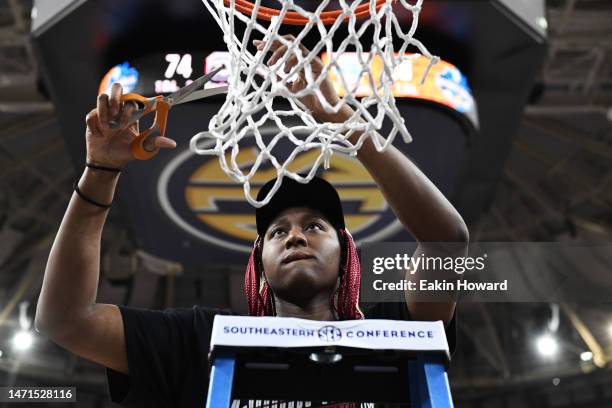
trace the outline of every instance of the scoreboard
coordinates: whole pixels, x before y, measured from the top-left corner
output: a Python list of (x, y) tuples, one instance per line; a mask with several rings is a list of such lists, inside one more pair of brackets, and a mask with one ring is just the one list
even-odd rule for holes
[[(189, 84), (194, 80), (216, 68), (220, 63), (213, 66), (207, 65), (207, 60), (211, 61), (212, 54), (207, 56), (202, 53), (185, 53), (172, 52), (168, 53), (156, 53), (126, 61), (111, 68), (104, 76), (99, 86), (99, 93), (109, 92), (111, 85), (115, 82), (121, 83), (125, 92), (135, 92), (147, 96), (151, 96), (172, 93)], [(227, 81), (227, 71), (223, 70), (205, 85), (210, 87), (223, 86)]]
[[(119, 64), (110, 69), (103, 78), (99, 87), (99, 93), (108, 93), (113, 82), (121, 83), (125, 92), (134, 92), (147, 96), (151, 96), (172, 93), (189, 84), (200, 76), (208, 73), (220, 66), (229, 67), (231, 62), (229, 51), (217, 51), (210, 53), (182, 53), (176, 52), (152, 54)], [(477, 107), (466, 77), (455, 65), (442, 60), (434, 65), (421, 85), (421, 81), (428, 67), (429, 59), (417, 55), (405, 54), (409, 59), (394, 69), (392, 91), (394, 97), (427, 101), (445, 106), (466, 117), (474, 127), (478, 127)], [(331, 68), (330, 79), (340, 96), (346, 93), (339, 74), (343, 76), (350, 90), (358, 97), (368, 96), (372, 93), (382, 75), (381, 65), (376, 58), (372, 58), (371, 69), (375, 84), (369, 83), (368, 76), (363, 73), (356, 53), (346, 52), (338, 57), (337, 68)], [(206, 88), (228, 85), (229, 72), (227, 68), (221, 70), (206, 84)], [(321, 57), (325, 63), (331, 57), (324, 53)]]

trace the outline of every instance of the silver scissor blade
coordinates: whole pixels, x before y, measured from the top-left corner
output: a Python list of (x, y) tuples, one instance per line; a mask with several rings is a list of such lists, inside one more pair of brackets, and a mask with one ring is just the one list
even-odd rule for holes
[(220, 87), (211, 88), (195, 91), (186, 96), (179, 102), (174, 102), (175, 105), (185, 103), (204, 98), (216, 95), (218, 94), (227, 93), (228, 86), (218, 86)]
[(185, 98), (194, 92), (204, 87), (205, 84), (209, 81), (220, 71), (225, 67), (221, 66), (207, 74), (202, 76), (194, 81), (190, 84), (169, 95), (165, 99), (172, 104), (177, 104), (182, 103), (184, 98)]

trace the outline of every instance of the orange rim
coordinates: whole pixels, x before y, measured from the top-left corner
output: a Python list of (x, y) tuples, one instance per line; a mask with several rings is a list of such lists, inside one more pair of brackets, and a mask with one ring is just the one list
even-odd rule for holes
[[(294, 25), (306, 25), (310, 21), (298, 12), (287, 12), (283, 20), (283, 24)], [(257, 15), (257, 17), (263, 20), (269, 21), (280, 14), (280, 10), (267, 7), (260, 6)], [(335, 22), (338, 16), (342, 14), (342, 10), (333, 10), (323, 12), (318, 16), (323, 24), (331, 24)], [(235, 8), (242, 13), (246, 15), (252, 15), (254, 8), (254, 4), (247, 0), (235, 0)], [(355, 16), (358, 18), (364, 17), (370, 15), (370, 5), (366, 3), (358, 6), (355, 10)], [(375, 8), (377, 11), (385, 4), (386, 0), (376, 0)], [(231, 0), (223, 0), (226, 6), (230, 5)], [(347, 20), (348, 16), (344, 19)]]

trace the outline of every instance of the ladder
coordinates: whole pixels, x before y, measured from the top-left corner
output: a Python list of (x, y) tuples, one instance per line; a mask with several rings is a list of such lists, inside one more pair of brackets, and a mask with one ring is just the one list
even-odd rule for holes
[(233, 399), (266, 401), (268, 407), (297, 407), (284, 401), (362, 401), (400, 403), (409, 403), (411, 407), (449, 408), (453, 406), (446, 370), (449, 360), (448, 346), (442, 322), (415, 322), (380, 320), (322, 322), (292, 318), (225, 316), (219, 315), (215, 317), (211, 341), (211, 371), (206, 408), (230, 408)]

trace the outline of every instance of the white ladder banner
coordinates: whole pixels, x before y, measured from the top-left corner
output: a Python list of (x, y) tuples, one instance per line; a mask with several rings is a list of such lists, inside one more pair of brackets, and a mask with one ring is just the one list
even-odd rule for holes
[(443, 352), (449, 357), (448, 345), (442, 321), (430, 322), (382, 320), (319, 321), (294, 318), (237, 316), (215, 315), (211, 341), (211, 350), (216, 346), (243, 347), (278, 347), (282, 348), (339, 346), (375, 350), (391, 350), (425, 352)]

